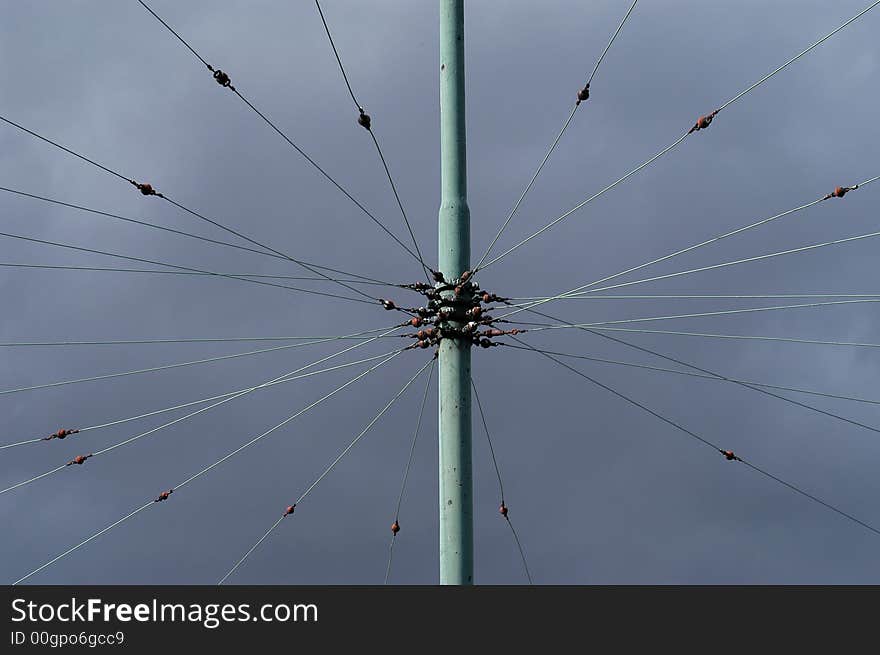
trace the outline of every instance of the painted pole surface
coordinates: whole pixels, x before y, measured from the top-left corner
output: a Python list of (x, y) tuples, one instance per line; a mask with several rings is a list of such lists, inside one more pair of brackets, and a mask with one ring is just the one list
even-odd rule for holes
[[(439, 450), (440, 584), (473, 585), (473, 495), (471, 449), (471, 347), (455, 339), (442, 339), (439, 352)], [(440, 66), (441, 204), (439, 212), (439, 268), (448, 280), (457, 279), (470, 268), (470, 215), (467, 203), (466, 131), (465, 122), (464, 0), (440, 0)]]

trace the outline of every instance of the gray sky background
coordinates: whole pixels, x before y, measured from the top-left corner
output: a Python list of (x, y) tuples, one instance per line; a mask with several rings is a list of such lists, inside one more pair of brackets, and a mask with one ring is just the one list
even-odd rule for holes
[[(507, 499), (537, 583), (879, 583), (878, 536), (740, 466), (535, 354), (499, 348), (474, 353), (474, 369), (505, 480)], [(219, 88), (192, 55), (135, 2), (3, 2), (0, 26), (0, 113), (294, 256), (395, 282), (420, 279), (414, 262), (228, 91)], [(722, 113), (711, 128), (480, 275), (481, 286), (510, 296), (549, 296), (877, 175), (879, 8)], [(641, 2), (599, 72), (592, 93), (500, 244), (509, 247), (676, 139), (688, 126), (867, 5), (867, 0), (698, 3)], [(214, 583), (421, 365), (426, 354), (412, 351), (155, 506), (31, 579), (40, 583)], [(540, 160), (629, 1), (469, 3), (466, 28), (470, 194), (474, 259), (482, 252)], [(312, 335), (338, 335), (392, 324), (382, 309), (216, 278), (3, 269), (0, 273), (2, 341)], [(150, 4), (236, 86), (403, 238), (405, 231), (375, 153), (354, 112), (312, 2), (154, 2)], [(261, 391), (1, 497), (0, 580), (12, 581), (354, 376), (345, 370)], [(574, 366), (869, 523), (880, 526), (880, 435), (730, 384), (576, 361)], [(434, 264), (439, 186), (437, 2), (326, 0), (325, 11), (356, 92), (372, 117), (423, 250)], [(382, 583), (395, 502), (422, 390), (420, 380), (236, 574), (234, 583)], [(342, 348), (334, 343), (101, 382), (0, 396), (3, 443), (104, 422), (262, 382)], [(731, 376), (877, 399), (878, 350), (651, 335), (619, 336)], [(299, 267), (3, 193), (0, 198), (3, 231), (221, 271), (298, 275)], [(221, 239), (235, 239), (9, 126), (0, 125), (0, 184)], [(877, 293), (876, 241), (871, 240), (620, 290), (625, 293)], [(261, 343), (0, 348), (0, 389), (248, 351)], [(880, 186), (876, 185), (643, 272), (645, 277), (876, 230)], [(401, 518), (392, 582), (437, 582), (436, 391), (433, 387)], [(876, 305), (865, 304), (657, 322), (645, 328), (880, 342)], [(475, 428), (476, 581), (520, 584), (524, 579), (515, 546), (497, 512), (498, 492), (483, 434)], [(45, 444), (1, 451), (0, 482), (3, 487), (169, 420), (159, 417)], [(771, 301), (582, 300), (551, 303), (548, 312), (580, 322), (788, 303)], [(536, 346), (664, 366), (662, 362), (580, 331), (527, 334)], [(114, 266), (110, 259), (2, 238), (0, 262)], [(797, 395), (795, 399), (880, 427), (876, 406)], [(401, 342), (389, 339), (353, 352), (346, 361), (391, 350)]]

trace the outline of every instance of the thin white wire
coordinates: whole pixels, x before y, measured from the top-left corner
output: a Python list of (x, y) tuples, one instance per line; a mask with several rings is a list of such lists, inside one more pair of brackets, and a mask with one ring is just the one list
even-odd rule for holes
[[(823, 202), (824, 197), (808, 203), (730, 231), (660, 257), (597, 280), (586, 285), (579, 290), (587, 289), (627, 274), (661, 262), (667, 261), (675, 257), (718, 242), (724, 239), (747, 231), (808, 208)], [(880, 175), (856, 185), (860, 188), (878, 180)]]
[[(512, 252), (539, 235), (585, 205), (642, 169), (680, 144), (691, 133), (688, 132), (653, 157), (637, 167), (618, 180), (573, 208), (539, 230), (488, 262), (482, 268), (486, 268), (503, 257)], [(753, 84), (720, 106), (716, 111), (721, 111), (735, 102), (774, 76), (821, 44), (880, 4), (880, 0), (876, 1), (847, 21), (833, 30), (793, 57), (782, 65)]]
[[(277, 383), (287, 382), (312, 376), (385, 357), (394, 353), (388, 353), (357, 362), (340, 365), (308, 373), (297, 375), (303, 371), (355, 349), (366, 345), (370, 342), (363, 342), (355, 345), (272, 379), (259, 385), (248, 388), (217, 402), (138, 434), (95, 452), (91, 456), (98, 456), (116, 449), (202, 413), (255, 391)], [(0, 495), (40, 479), (63, 469), (67, 465), (63, 465), (49, 471), (22, 482), (18, 483), (0, 491)], [(374, 340), (379, 338), (374, 336)]]
[[(299, 505), (302, 501), (314, 488), (369, 430), (378, 420), (410, 386), (433, 361), (433, 358), (423, 365), (419, 370), (403, 387), (380, 411), (351, 443), (340, 454), (296, 501), (293, 506)], [(222, 584), (256, 549), (279, 525), (284, 517), (282, 514), (281, 519), (277, 520), (273, 526), (252, 546), (248, 550), (223, 577), (217, 584)]]
[(384, 330), (389, 328), (380, 328), (375, 330), (338, 337), (329, 337), (307, 342), (274, 347), (215, 357), (196, 360), (173, 364), (89, 377), (12, 389), (0, 390), (1, 395), (73, 384), (127, 376), (208, 363), (259, 354), (323, 343), (344, 339)]
[(870, 233), (813, 244), (805, 246), (721, 263), (647, 278), (600, 287), (586, 291), (562, 294), (566, 297), (576, 297), (579, 293), (588, 294), (650, 282), (673, 278), (691, 274), (724, 268), (745, 263), (755, 262), (786, 255), (810, 251), (820, 248), (847, 243), (880, 236), (880, 230)]
[(230, 575), (235, 572), (238, 568), (259, 546), (280, 524), (286, 515), (282, 515), (265, 533), (258, 541), (251, 546), (248, 550), (235, 564), (217, 583), (218, 586), (222, 585)]
[(553, 329), (582, 328), (653, 321), (725, 315), (802, 308), (811, 308), (835, 305), (871, 303), (880, 302), (879, 298), (869, 300), (859, 300), (833, 301), (817, 303), (808, 303), (788, 305), (730, 310), (673, 315), (646, 317), (580, 324), (563, 324), (535, 327), (528, 330), (534, 332)]
[[(559, 356), (580, 359), (594, 362), (675, 374), (724, 382), (731, 382), (759, 387), (843, 400), (876, 405), (880, 405), (880, 400), (875, 400), (858, 397), (823, 392), (801, 388), (776, 385), (748, 380), (722, 377), (689, 371), (685, 371), (668, 368), (622, 361), (568, 353), (564, 353), (543, 349), (540, 351)], [(519, 349), (522, 347), (513, 346)]]
[(64, 552), (13, 582), (12, 585), (15, 586), (51, 565), (110, 530), (125, 521), (154, 504), (154, 502), (150, 501), (96, 533)]
[(587, 204), (607, 192), (614, 188), (658, 159), (676, 147), (687, 138), (688, 133), (685, 133), (674, 142), (617, 180), (572, 208), (537, 231), (484, 264), (480, 270), (484, 270), (507, 255), (516, 250), (580, 209)]
[(719, 111), (724, 109), (774, 76), (821, 44), (880, 4), (880, 0), (877, 0), (847, 21), (830, 32), (796, 55), (779, 67), (756, 82), (746, 89), (735, 96), (719, 107)]
[(518, 307), (530, 306), (533, 301), (552, 299), (575, 300), (615, 300), (638, 299), (650, 300), (665, 299), (696, 299), (700, 300), (715, 299), (794, 299), (817, 298), (880, 298), (880, 293), (874, 294), (842, 294), (830, 293), (824, 294), (816, 293), (814, 294), (765, 294), (707, 295), (580, 295), (557, 297), (559, 296), (540, 296), (511, 298), (512, 301), (522, 301), (522, 303), (511, 303), (507, 306)]
[[(172, 489), (178, 490), (257, 441), (268, 435), (303, 413), (309, 410), (333, 395), (400, 354), (397, 352), (381, 362), (373, 366), (295, 414), (281, 423), (241, 446), (214, 463), (203, 469)], [(37, 573), (101, 535), (150, 506), (155, 504), (155, 501), (151, 501), (137, 509), (98, 532), (17, 580), (12, 584), (17, 584)]]
[(855, 347), (880, 348), (880, 343), (851, 342), (779, 337), (704, 333), (627, 328), (596, 327), (592, 329), (600, 331), (615, 331), (635, 333), (671, 335), (740, 340), (752, 340), (809, 344)]
[[(568, 118), (558, 134), (529, 182), (490, 244), (476, 266), (473, 270), (475, 272), (481, 269), (483, 263), (488, 256), (516, 213), (524, 199), (535, 182), (566, 131), (571, 123), (580, 105), (579, 101), (573, 107)], [(637, 4), (638, 0), (634, 0), (607, 44), (596, 63), (593, 70), (588, 79), (587, 86), (591, 84), (602, 62)]]

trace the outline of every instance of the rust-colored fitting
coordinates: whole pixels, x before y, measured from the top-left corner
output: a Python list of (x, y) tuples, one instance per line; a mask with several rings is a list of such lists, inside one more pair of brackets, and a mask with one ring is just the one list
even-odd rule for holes
[(400, 527), (399, 523), (396, 519), (392, 524), (391, 528), (392, 534), (395, 535), (400, 531)]
[(503, 517), (507, 518), (508, 514), (508, 509), (504, 502), (502, 501), (499, 508), (499, 512)]
[(472, 271), (468, 270), (467, 270), (462, 273), (462, 274), (460, 278), (461, 282), (463, 283), (467, 281), (470, 277), (472, 275)]
[(296, 504), (292, 504), (292, 505), (286, 507), (285, 511), (284, 512), (283, 517), (293, 514), (295, 510)]
[(474, 318), (479, 318), (483, 311), (481, 306), (477, 305), (475, 306), (474, 306), (468, 311), (468, 315), (472, 316)]
[(87, 455), (79, 455), (74, 458), (67, 463), (66, 466), (69, 466), (74, 464), (78, 465), (82, 465), (85, 461), (93, 456), (91, 453)]
[(485, 336), (490, 337), (497, 337), (506, 334), (505, 332), (501, 330), (496, 328), (492, 328), (492, 329), (486, 331)]
[(172, 489), (171, 489), (161, 492), (158, 497), (153, 501), (155, 502), (161, 502), (167, 500), (174, 490)]
[(148, 183), (135, 183), (135, 186), (139, 189), (142, 194), (146, 196), (153, 195), (158, 195), (154, 188)]
[(418, 327), (422, 325), (422, 319), (419, 317), (414, 317), (410, 319), (409, 324), (414, 327)]
[(421, 340), (423, 341), (419, 341), (417, 345), (421, 348), (424, 349), (428, 348), (430, 346), (430, 342), (426, 340)]
[(730, 461), (738, 459), (738, 458), (733, 451), (729, 450), (722, 450), (721, 452), (728, 461)]

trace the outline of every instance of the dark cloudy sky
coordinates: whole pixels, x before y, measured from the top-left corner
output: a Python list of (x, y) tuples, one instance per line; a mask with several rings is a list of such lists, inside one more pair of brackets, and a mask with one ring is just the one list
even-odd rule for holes
[[(537, 583), (879, 583), (878, 536), (713, 451), (536, 354), (500, 348), (474, 353), (474, 367), (505, 481), (507, 500)], [(385, 280), (415, 282), (420, 273), (411, 259), (227, 90), (135, 1), (3, 2), (0, 26), (0, 113), (294, 256)], [(879, 8), (731, 107), (666, 157), (485, 271), (481, 286), (509, 296), (551, 295), (878, 175)], [(592, 93), (499, 245), (508, 247), (659, 151), (688, 126), (867, 5), (868, 1), (641, 2), (599, 72)], [(425, 353), (407, 353), (175, 494), (32, 578), (35, 583), (214, 583), (423, 363)], [(529, 2), (468, 2), (466, 34), (470, 195), (474, 257), (481, 254), (555, 135), (609, 36), (630, 4), (628, 0)], [(392, 324), (381, 308), (218, 278), (1, 268), (1, 341), (340, 335)], [(406, 233), (367, 133), (360, 128), (313, 3), (154, 0), (151, 5), (298, 143), (401, 236)], [(255, 393), (0, 497), (0, 580), (13, 581), (356, 375), (346, 369)], [(696, 432), (869, 523), (880, 526), (880, 434), (730, 384), (580, 361), (573, 365)], [(423, 250), (434, 264), (439, 194), (437, 2), (326, 0), (325, 11), (354, 86), (383, 145)], [(422, 389), (419, 381), (232, 578), (237, 583), (382, 583), (394, 508)], [(332, 343), (136, 376), (0, 396), (4, 443), (109, 421), (263, 382), (342, 348)], [(878, 400), (878, 349), (633, 334), (626, 339), (730, 376)], [(299, 275), (297, 266), (0, 192), (2, 231), (224, 272)], [(222, 239), (233, 238), (6, 124), (0, 126), (0, 185)], [(620, 290), (632, 294), (878, 293), (877, 240), (868, 240)], [(0, 388), (5, 389), (253, 350), (266, 343), (0, 348)], [(879, 184), (644, 271), (645, 277), (877, 230)], [(880, 343), (877, 304), (855, 304), (641, 324), (658, 329)], [(432, 390), (402, 513), (392, 582), (437, 582), (436, 395)], [(524, 580), (515, 546), (497, 511), (498, 489), (483, 436), (474, 426), (476, 581), (515, 584)], [(0, 451), (0, 488), (158, 425), (176, 413), (85, 433), (69, 440)], [(567, 321), (586, 322), (779, 304), (784, 300), (562, 300), (544, 308)], [(570, 352), (663, 366), (664, 362), (577, 330), (526, 334), (529, 344)], [(0, 262), (115, 267), (119, 260), (3, 238)], [(798, 395), (797, 400), (879, 427), (878, 406)], [(401, 341), (387, 338), (338, 358), (347, 361), (393, 350)]]

